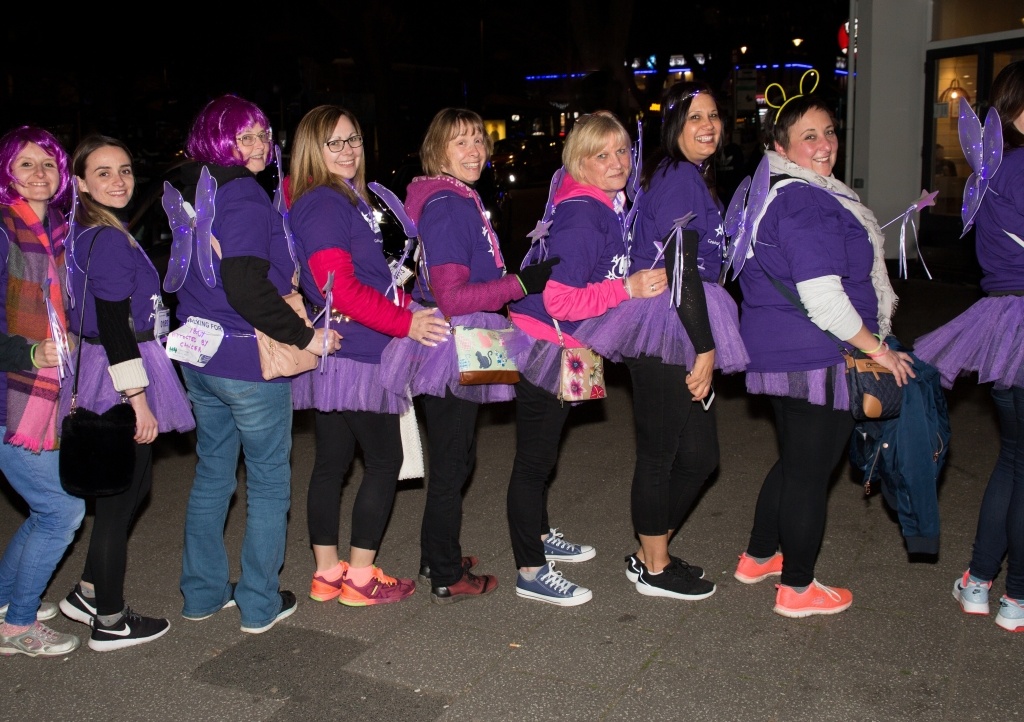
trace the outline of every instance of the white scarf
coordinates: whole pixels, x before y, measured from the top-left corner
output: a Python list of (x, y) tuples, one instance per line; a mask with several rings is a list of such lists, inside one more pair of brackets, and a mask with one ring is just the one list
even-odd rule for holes
[(884, 338), (891, 333), (891, 319), (899, 300), (891, 286), (885, 261), (884, 235), (873, 212), (860, 202), (858, 195), (846, 185), (832, 176), (826, 177), (796, 164), (773, 151), (768, 150), (764, 152), (768, 158), (772, 175), (785, 175), (797, 178), (829, 191), (847, 210), (851, 212), (866, 232), (873, 249), (874, 259), (870, 277), (878, 302), (878, 313), (879, 335)]

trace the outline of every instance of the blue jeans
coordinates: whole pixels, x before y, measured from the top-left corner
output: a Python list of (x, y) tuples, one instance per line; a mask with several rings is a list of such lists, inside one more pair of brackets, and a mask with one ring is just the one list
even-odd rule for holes
[(214, 613), (232, 598), (224, 531), (229, 505), (236, 490), (239, 453), (244, 452), (246, 472), (247, 512), (241, 555), (241, 574), (233, 594), (240, 611), (242, 626), (257, 627), (271, 623), (280, 612), (279, 575), (284, 560), (288, 511), (290, 506), (292, 405), (290, 384), (228, 379), (205, 374), (183, 365), (182, 369), (196, 421), (197, 465), (186, 513), (182, 571), (180, 586), (184, 598), (183, 617), (200, 617)]
[[(44, 451), (38, 454), (21, 447), (0, 443), (0, 468), (8, 481), (29, 507), (29, 516), (12, 536), (0, 561), (0, 606), (10, 603), (5, 622), (18, 627), (34, 624), (41, 598), (57, 566), (71, 542), (85, 515), (84, 499), (68, 495), (59, 482), (58, 451)], [(0, 425), (0, 439), (6, 432), (6, 427)]]
[(1016, 386), (1006, 390), (991, 390), (999, 421), (1000, 450), (982, 500), (970, 566), (971, 573), (981, 579), (992, 581), (1000, 569), (1004, 555), (1007, 559), (1006, 591), (1008, 596), (1019, 600), (1024, 599), (1024, 388)]

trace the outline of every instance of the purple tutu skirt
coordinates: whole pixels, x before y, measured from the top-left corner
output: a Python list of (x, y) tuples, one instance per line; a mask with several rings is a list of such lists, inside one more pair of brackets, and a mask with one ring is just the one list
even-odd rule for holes
[[(826, 398), (828, 368), (803, 371), (781, 372), (747, 372), (745, 376), (746, 389), (749, 393), (796, 398), (805, 400), (814, 405), (825, 406)], [(849, 410), (849, 393), (846, 380), (844, 363), (840, 363), (833, 367), (833, 409), (838, 410)]]
[[(444, 397), (448, 389), (458, 398), (480, 404), (510, 401), (515, 398), (515, 384), (485, 384), (464, 386), (460, 384), (455, 344), (449, 341), (433, 347), (425, 346), (410, 338), (394, 338), (385, 348), (381, 361), (381, 383), (393, 393)], [(490, 329), (509, 328), (509, 320), (498, 313), (477, 312), (451, 318), (451, 324)], [(518, 330), (505, 339), (509, 355), (519, 363), (519, 356), (529, 345), (529, 337)], [(523, 367), (520, 363), (519, 368), (522, 375)], [(412, 304), (412, 310), (420, 307)]]
[(295, 410), (314, 408), (322, 412), (337, 411), (368, 411), (378, 413), (401, 414), (408, 410), (411, 400), (408, 396), (391, 392), (381, 383), (381, 368), (379, 364), (366, 363), (328, 355), (323, 364), (323, 372), (319, 366), (292, 379), (292, 403)]
[[(149, 382), (146, 392), (146, 400), (158, 423), (158, 432), (163, 433), (171, 431), (186, 432), (195, 428), (195, 421), (190, 402), (172, 361), (168, 358), (161, 343), (155, 340), (139, 342), (140, 353)], [(120, 401), (120, 394), (115, 390), (109, 372), (109, 363), (103, 346), (99, 344), (84, 343), (81, 350), (80, 373), (78, 384), (78, 405), (98, 413), (104, 412)], [(60, 391), (59, 415), (61, 420), (69, 413), (74, 379), (72, 374), (64, 379)], [(77, 349), (71, 352), (71, 365), (76, 363)]]
[(1004, 390), (1013, 386), (1024, 387), (1024, 296), (990, 296), (980, 300), (954, 319), (917, 339), (912, 353), (937, 368), (943, 387), (950, 389), (958, 375), (977, 372), (979, 383), (993, 383), (996, 389)]
[[(514, 358), (520, 370), (520, 374), (536, 386), (550, 392), (553, 396), (558, 397), (560, 390), (561, 358), (562, 347), (557, 344), (544, 340), (538, 340), (523, 333), (529, 344)], [(574, 405), (583, 402), (573, 402)]]
[[(609, 360), (620, 363), (624, 357), (637, 358), (643, 355), (660, 358), (664, 363), (692, 368), (696, 353), (667, 293), (653, 298), (629, 300), (597, 317), (582, 322), (572, 334)], [(716, 284), (704, 282), (709, 317), (715, 344), (715, 367), (725, 373), (734, 373), (744, 370), (749, 362), (749, 357), (740, 335), (737, 304), (726, 289)]]

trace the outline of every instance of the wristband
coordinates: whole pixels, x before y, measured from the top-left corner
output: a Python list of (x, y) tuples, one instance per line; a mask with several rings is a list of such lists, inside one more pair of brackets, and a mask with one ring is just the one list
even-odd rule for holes
[(880, 349), (876, 349), (875, 351), (870, 353), (865, 354), (870, 358), (877, 358), (883, 356), (889, 352), (889, 348), (887, 343), (883, 342), (880, 345)]
[(633, 297), (629, 284), (629, 280), (628, 276), (623, 278), (623, 284), (629, 298), (632, 299)]
[(125, 395), (125, 399), (130, 399), (145, 393), (145, 388), (143, 388), (136, 392), (131, 394), (127, 394)]
[(528, 291), (527, 291), (526, 287), (521, 278), (517, 273), (516, 277), (524, 293), (524, 295), (529, 295)]
[(878, 346), (870, 351), (860, 349), (862, 353), (870, 357), (876, 354), (880, 354), (885, 346), (885, 342), (880, 339)]
[(37, 348), (40, 344), (36, 343), (31, 345), (30, 352), (30, 360), (34, 368), (38, 369), (43, 368), (37, 364), (35, 358), (35, 352)]

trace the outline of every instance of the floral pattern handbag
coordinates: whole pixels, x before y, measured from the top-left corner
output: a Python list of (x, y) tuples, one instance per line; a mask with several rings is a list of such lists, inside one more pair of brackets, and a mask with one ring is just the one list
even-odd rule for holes
[(559, 388), (558, 399), (562, 402), (568, 401), (573, 403), (588, 400), (606, 398), (606, 392), (604, 378), (604, 360), (601, 355), (589, 348), (583, 347), (567, 348), (557, 320), (553, 319), (561, 348), (561, 360), (559, 376)]

